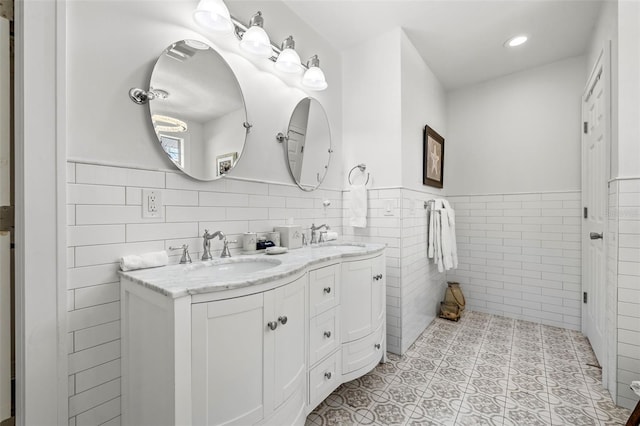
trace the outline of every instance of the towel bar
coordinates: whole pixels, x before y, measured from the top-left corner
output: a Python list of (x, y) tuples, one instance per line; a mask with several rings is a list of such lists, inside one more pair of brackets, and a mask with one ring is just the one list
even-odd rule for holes
[[(360, 163), (352, 168), (349, 173), (348, 176), (348, 180), (351, 186), (353, 184), (351, 176), (353, 171), (357, 168), (363, 173), (365, 172), (366, 168), (366, 164), (362, 163)], [(367, 179), (364, 185), (367, 185), (369, 181), (370, 175), (370, 173), (367, 173)]]

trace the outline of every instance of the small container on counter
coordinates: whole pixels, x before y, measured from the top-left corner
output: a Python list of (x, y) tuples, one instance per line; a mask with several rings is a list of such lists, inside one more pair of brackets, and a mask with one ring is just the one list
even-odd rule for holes
[(247, 232), (243, 234), (243, 241), (242, 239), (243, 244), (242, 246), (244, 251), (256, 251), (257, 235), (255, 232)]
[(302, 247), (302, 230), (300, 225), (284, 225), (280, 226), (274, 227), (274, 230), (280, 234), (280, 242), (282, 246), (291, 249), (299, 248)]
[(275, 246), (280, 246), (280, 232), (274, 231), (268, 233), (268, 240), (272, 241), (273, 242)]

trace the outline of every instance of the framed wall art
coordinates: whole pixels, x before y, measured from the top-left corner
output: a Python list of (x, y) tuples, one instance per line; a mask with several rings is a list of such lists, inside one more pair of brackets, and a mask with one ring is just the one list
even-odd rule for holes
[(426, 124), (423, 133), (423, 185), (426, 185), (439, 188), (443, 188), (444, 156), (444, 138)]
[(226, 174), (233, 166), (238, 156), (237, 152), (216, 156), (216, 175), (218, 176)]

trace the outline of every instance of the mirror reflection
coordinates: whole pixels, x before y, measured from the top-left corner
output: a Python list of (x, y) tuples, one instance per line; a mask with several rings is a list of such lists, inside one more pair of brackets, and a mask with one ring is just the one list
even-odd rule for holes
[(225, 175), (234, 167), (242, 153), (246, 138), (246, 112), (244, 100), (238, 81), (228, 64), (213, 48), (202, 42), (193, 40), (182, 40), (170, 45), (157, 60), (150, 81), (150, 108), (151, 120), (162, 149), (175, 165), (192, 177), (201, 180), (215, 180)]
[(289, 169), (293, 178), (300, 188), (306, 191), (311, 191), (319, 187), (326, 176), (331, 155), (331, 140), (329, 124), (326, 114), (320, 102), (313, 98), (304, 98), (298, 103), (291, 116), (286, 141), (286, 151)]

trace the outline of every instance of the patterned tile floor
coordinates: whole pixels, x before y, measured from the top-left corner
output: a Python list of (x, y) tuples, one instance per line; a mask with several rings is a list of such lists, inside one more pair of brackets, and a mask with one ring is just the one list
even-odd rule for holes
[(363, 424), (368, 425), (493, 425), (516, 426), (557, 425), (624, 425), (630, 412), (614, 405), (609, 393), (601, 386), (601, 369), (591, 366), (597, 362), (587, 339), (579, 332), (475, 312), (467, 312), (458, 323), (435, 319), (403, 357), (390, 354), (388, 363), (379, 365), (367, 375), (342, 385), (308, 416), (306, 426)]

